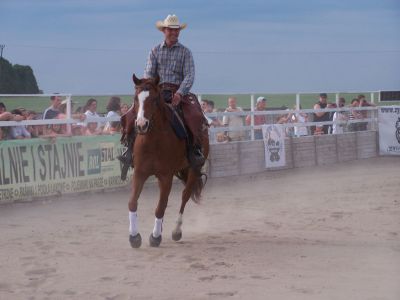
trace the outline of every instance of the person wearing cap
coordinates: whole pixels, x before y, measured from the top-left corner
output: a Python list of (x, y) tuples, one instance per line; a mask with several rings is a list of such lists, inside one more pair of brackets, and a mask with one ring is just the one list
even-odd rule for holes
[[(189, 131), (189, 158), (191, 166), (199, 171), (205, 160), (201, 150), (203, 131), (203, 126), (206, 122), (199, 103), (195, 95), (190, 93), (195, 77), (195, 69), (194, 60), (191, 51), (178, 41), (181, 30), (185, 29), (188, 24), (180, 23), (177, 15), (169, 15), (162, 21), (156, 22), (156, 26), (163, 34), (165, 40), (150, 50), (144, 72), (144, 78), (158, 78), (162, 96), (165, 102), (170, 103), (179, 110), (183, 111), (183, 120)], [(132, 166), (133, 160), (133, 145), (135, 140), (134, 123), (135, 117), (133, 108), (121, 117), (122, 133), (121, 142), (127, 146), (127, 150), (118, 158), (123, 164)], [(121, 178), (125, 178), (126, 174), (121, 174)]]
[[(262, 96), (261, 96), (257, 98), (255, 111), (265, 111), (267, 102), (266, 98)], [(267, 123), (266, 115), (254, 115), (254, 125), (257, 126), (262, 125)], [(261, 128), (259, 129), (255, 129), (254, 132), (254, 138), (257, 139), (263, 139), (262, 129)], [(246, 116), (246, 125), (249, 126), (251, 125), (251, 115)]]
[[(320, 93), (319, 97), (319, 101), (314, 105), (314, 109), (325, 109), (327, 106), (327, 98), (328, 98), (326, 93)], [(317, 112), (313, 114), (314, 118), (313, 119), (314, 122), (324, 122), (329, 121), (329, 113), (327, 112)], [(328, 134), (329, 126), (330, 125), (323, 125), (322, 127), (322, 131), (324, 134)], [(313, 135), (315, 130), (316, 130), (316, 126), (312, 126), (311, 129)], [(321, 127), (319, 124), (317, 128)]]

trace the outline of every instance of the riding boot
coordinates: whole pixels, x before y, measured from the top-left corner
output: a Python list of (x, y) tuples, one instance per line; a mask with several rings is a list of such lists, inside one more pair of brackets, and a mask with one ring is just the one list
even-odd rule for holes
[(125, 145), (126, 149), (121, 155), (117, 156), (117, 159), (122, 163), (121, 174), (121, 180), (126, 180), (128, 170), (131, 166), (133, 169), (133, 147), (135, 140), (136, 135), (132, 134), (131, 136), (127, 136), (127, 140)]
[(190, 165), (196, 172), (201, 173), (201, 169), (203, 166), (205, 162), (205, 158), (203, 154), (200, 146), (196, 144), (192, 144), (194, 145), (189, 146), (189, 150), (188, 155), (189, 163)]

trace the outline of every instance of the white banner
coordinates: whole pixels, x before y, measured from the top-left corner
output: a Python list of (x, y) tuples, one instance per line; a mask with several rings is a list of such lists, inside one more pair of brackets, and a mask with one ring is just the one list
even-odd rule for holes
[(378, 116), (379, 124), (379, 146), (381, 155), (400, 155), (400, 106), (387, 106), (383, 107), (380, 107)]
[(266, 168), (281, 167), (286, 166), (285, 143), (285, 130), (283, 126), (279, 125), (269, 124), (265, 124), (262, 128), (264, 144), (265, 148), (265, 158)]

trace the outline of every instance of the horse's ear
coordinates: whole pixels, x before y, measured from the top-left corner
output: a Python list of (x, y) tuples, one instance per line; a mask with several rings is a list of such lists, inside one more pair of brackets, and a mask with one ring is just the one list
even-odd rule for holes
[(132, 79), (135, 85), (139, 85), (141, 83), (140, 79), (137, 78), (135, 74), (133, 74), (132, 77)]
[(158, 74), (157, 74), (155, 78), (154, 77), (154, 82), (157, 86), (159, 84), (160, 78)]

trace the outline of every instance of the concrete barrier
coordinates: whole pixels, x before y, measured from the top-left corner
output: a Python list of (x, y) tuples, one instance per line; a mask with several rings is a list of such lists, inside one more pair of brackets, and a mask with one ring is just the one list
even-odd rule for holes
[(377, 156), (377, 131), (365, 131), (361, 132), (354, 132), (335, 135), (310, 136), (287, 138), (285, 139), (286, 161), (286, 167), (266, 169), (265, 165), (264, 142), (259, 140), (242, 142), (235, 142), (223, 144), (212, 144), (210, 148), (210, 153), (208, 169), (208, 173), (211, 178), (266, 172), (272, 170), (305, 167), (320, 165), (328, 165), (348, 161), (373, 157)]

